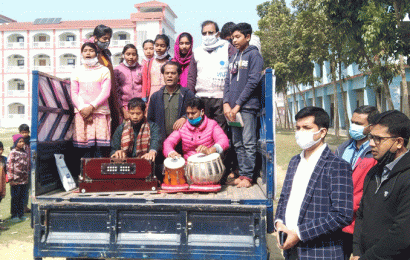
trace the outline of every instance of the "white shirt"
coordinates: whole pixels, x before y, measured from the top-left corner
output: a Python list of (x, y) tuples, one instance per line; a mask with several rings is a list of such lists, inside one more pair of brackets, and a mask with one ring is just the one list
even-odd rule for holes
[(294, 177), (292, 183), (292, 187), (286, 209), (285, 217), (286, 221), (286, 225), (288, 229), (295, 231), (300, 239), (300, 235), (298, 225), (298, 220), (300, 213), (301, 208), (311, 176), (318, 161), (324, 150), (327, 146), (327, 144), (324, 144), (310, 156), (308, 160), (306, 160), (304, 155), (304, 151), (300, 154), (301, 158)]

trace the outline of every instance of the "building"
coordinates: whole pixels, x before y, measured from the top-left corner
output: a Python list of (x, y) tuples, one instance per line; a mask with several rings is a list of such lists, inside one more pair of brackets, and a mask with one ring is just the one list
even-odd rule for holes
[[(16, 127), (23, 123), (31, 124), (31, 96), (32, 70), (38, 70), (62, 78), (69, 78), (71, 73), (80, 63), (80, 48), (82, 40), (90, 37), (96, 25), (103, 24), (113, 29), (113, 35), (109, 49), (113, 54), (112, 58), (114, 66), (118, 65), (123, 47), (130, 42), (137, 46), (140, 60), (143, 56), (142, 43), (147, 39), (154, 39), (156, 35), (162, 33), (169, 36), (171, 43), (175, 41), (175, 20), (177, 16), (167, 4), (157, 1), (151, 1), (133, 5), (137, 10), (128, 19), (110, 20), (93, 20), (63, 21), (59, 18), (49, 18), (37, 19), (32, 22), (19, 22), (4, 16), (0, 16), (0, 53), (2, 61), (0, 75), (0, 127)], [(169, 53), (174, 53), (172, 45)]]

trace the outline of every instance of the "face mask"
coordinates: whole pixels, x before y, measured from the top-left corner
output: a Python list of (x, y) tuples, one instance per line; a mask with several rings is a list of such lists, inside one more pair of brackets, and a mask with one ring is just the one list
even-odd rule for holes
[(378, 160), (378, 164), (382, 167), (383, 167), (393, 161), (394, 161), (396, 154), (396, 152), (391, 152), (390, 150), (393, 145), (392, 145), (388, 151)]
[(212, 35), (208, 35), (202, 36), (202, 41), (205, 46), (209, 46), (214, 44), (218, 41), (217, 40), (216, 34)]
[(160, 60), (165, 59), (168, 55), (168, 50), (162, 55), (158, 55), (156, 51), (154, 52), (155, 54), (155, 58)]
[(86, 65), (90, 67), (97, 65), (98, 61), (98, 59), (99, 58), (95, 57), (91, 59), (86, 59), (82, 58), (82, 64)]
[(110, 44), (110, 41), (104, 42), (97, 41), (96, 44), (100, 49), (104, 50), (108, 48)]
[(137, 61), (133, 64), (131, 65), (130, 66), (124, 58), (123, 63), (124, 65), (128, 67), (135, 67), (137, 65)]
[(199, 125), (200, 121), (201, 123), (202, 117), (203, 116), (200, 116), (194, 119), (188, 119), (188, 121), (192, 126), (196, 126)]
[(319, 133), (322, 129), (321, 128), (318, 132), (304, 131), (296, 131), (295, 136), (297, 144), (304, 150), (308, 149), (318, 143), (319, 143), (322, 138), (319, 138), (319, 139), (315, 141), (314, 139), (314, 135)]
[(360, 125), (354, 124), (353, 123), (350, 125), (349, 132), (350, 136), (355, 140), (361, 140), (365, 138), (367, 136), (363, 134), (363, 132), (365, 127)]

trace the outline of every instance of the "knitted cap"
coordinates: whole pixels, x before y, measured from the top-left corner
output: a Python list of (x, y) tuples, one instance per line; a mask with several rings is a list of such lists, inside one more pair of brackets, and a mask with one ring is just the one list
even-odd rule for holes
[(12, 136), (13, 140), (13, 144), (14, 142), (13, 148), (16, 147), (17, 144), (20, 139), (23, 139), (23, 136), (20, 134), (16, 134)]

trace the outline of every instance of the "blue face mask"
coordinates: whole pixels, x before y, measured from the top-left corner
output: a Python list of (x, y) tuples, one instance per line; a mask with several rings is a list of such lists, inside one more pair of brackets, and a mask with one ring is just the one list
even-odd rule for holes
[(196, 126), (199, 125), (200, 121), (201, 123), (202, 117), (203, 116), (200, 116), (194, 119), (188, 119), (188, 121), (192, 126)]
[(351, 137), (355, 140), (361, 140), (365, 138), (367, 136), (363, 134), (363, 133), (365, 126), (361, 126), (356, 124), (351, 124), (349, 129), (349, 133)]

